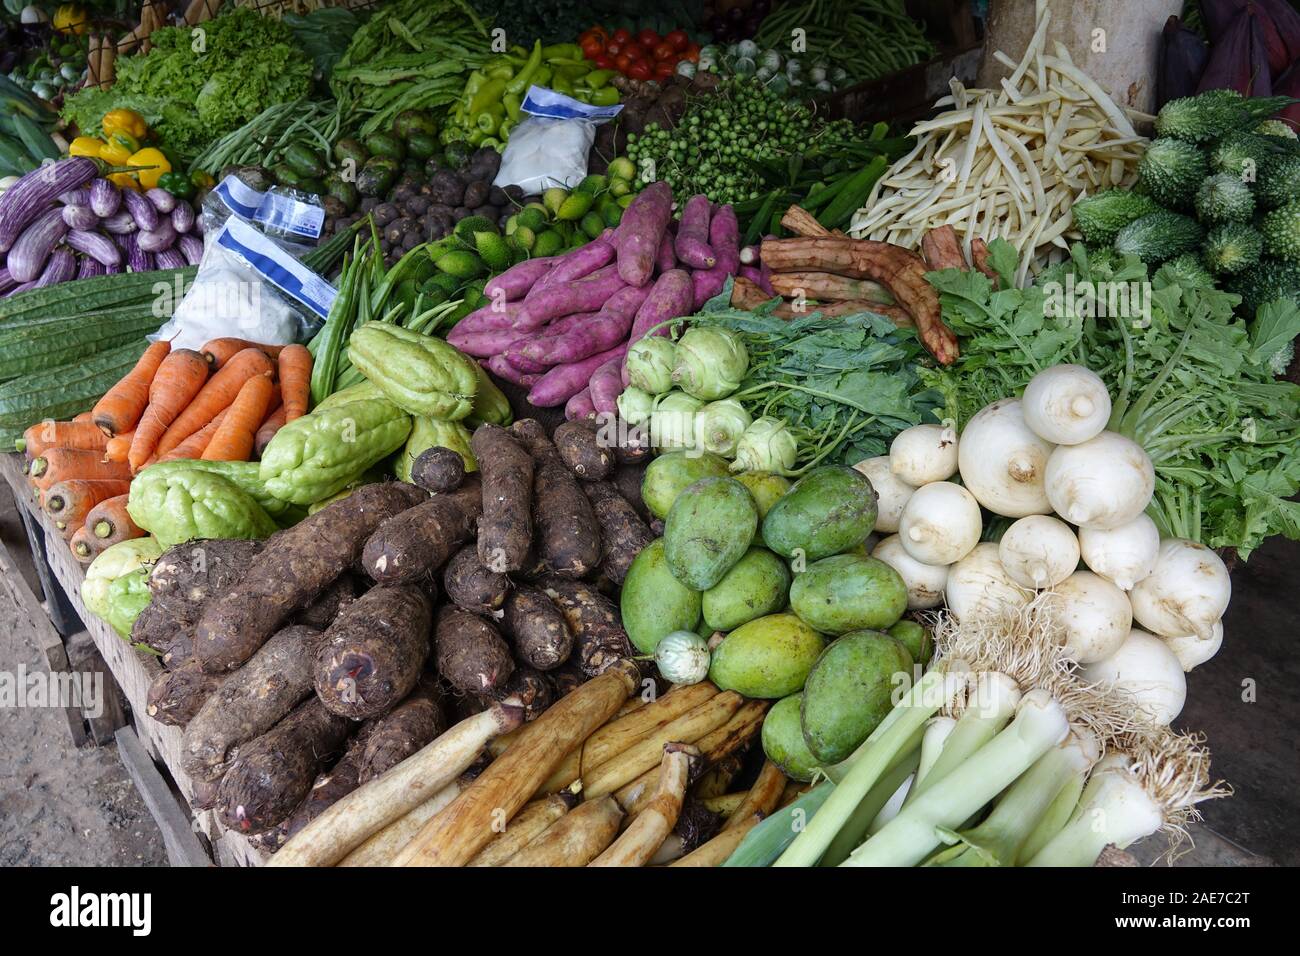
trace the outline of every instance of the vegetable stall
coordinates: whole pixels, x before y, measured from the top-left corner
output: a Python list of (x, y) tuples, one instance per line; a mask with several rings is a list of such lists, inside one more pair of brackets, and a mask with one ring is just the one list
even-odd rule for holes
[(1021, 3), (1023, 49), (983, 51), (987, 89), (954, 74), (929, 110), (862, 122), (863, 89), (954, 65), (952, 39), (982, 30), (968, 4), (714, 2), (638, 16), (607, 5), (388, 0), (293, 12), (222, 3), (150, 4), (135, 22), (96, 9), (30, 6), (6, 28), (22, 41), (0, 85), (0, 438), (14, 446), (2, 469), (50, 567), (126, 695), (133, 723), (227, 863), (276, 866), (1081, 866), (1133, 851), (1175, 859), (1204, 807), (1233, 793), (1211, 756), (1217, 728), (1186, 722), (1197, 669), (1247, 637), (1224, 628), (1239, 570), (1275, 535), (1299, 540), (1300, 141), (1296, 127), (1300, 15), (1289, 3), (1193, 3), (1184, 18), (1148, 24), (1159, 93), (1149, 113), (1090, 75), (1048, 2)]

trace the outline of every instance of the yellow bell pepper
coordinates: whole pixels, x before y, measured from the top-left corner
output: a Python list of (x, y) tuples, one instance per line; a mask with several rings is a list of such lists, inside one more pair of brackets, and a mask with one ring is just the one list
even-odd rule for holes
[(132, 110), (119, 108), (108, 111), (104, 116), (101, 122), (103, 133), (106, 138), (110, 138), (116, 133), (124, 133), (136, 140), (142, 139), (147, 135), (148, 129), (146, 122), (141, 115)]
[(141, 184), (132, 173), (121, 172), (110, 174), (106, 177), (116, 185), (124, 189), (128, 188), (138, 192), (141, 190)]
[(137, 174), (140, 183), (146, 190), (157, 186), (159, 178), (164, 174), (171, 171), (171, 166), (165, 155), (157, 148), (149, 147), (140, 150), (131, 155), (126, 164), (135, 167), (153, 167), (151, 168), (141, 168)]
[(84, 156), (94, 158), (100, 158), (101, 152), (104, 146), (104, 142), (96, 137), (84, 136), (77, 136), (69, 145), (69, 156)]
[(132, 155), (140, 149), (138, 141), (133, 137), (126, 133), (119, 131), (109, 136), (101, 148), (99, 158), (113, 165), (124, 165)]

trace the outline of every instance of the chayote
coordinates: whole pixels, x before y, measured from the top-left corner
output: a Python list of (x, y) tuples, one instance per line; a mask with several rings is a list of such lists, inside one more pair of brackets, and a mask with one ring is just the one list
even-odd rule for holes
[(348, 342), (348, 356), (353, 365), (388, 398), (409, 413), (449, 421), (461, 420), (471, 413), (479, 385), (479, 372), (475, 362), (442, 340), (378, 321), (370, 321), (353, 331)]
[(142, 471), (140, 475), (168, 475), (191, 471), (199, 471), (218, 475), (228, 480), (254, 499), (271, 517), (281, 524), (293, 523), (302, 518), (301, 509), (270, 494), (259, 476), (259, 464), (255, 462), (177, 459), (153, 464)]
[(403, 450), (398, 454), (393, 473), (402, 481), (410, 483), (412, 479), (412, 466), (415, 458), (430, 447), (445, 447), (457, 452), (463, 459), (466, 473), (476, 471), (478, 466), (470, 445), (471, 433), (458, 422), (447, 422), (415, 415), (410, 435)]
[(136, 618), (151, 601), (151, 594), (148, 584), (149, 572), (142, 567), (113, 579), (106, 590), (103, 617), (120, 637), (129, 638)]
[(254, 498), (242, 490), (230, 479), (195, 468), (157, 471), (150, 467), (132, 480), (127, 509), (136, 524), (152, 533), (165, 548), (193, 539), (258, 539), (267, 537), (277, 530), (274, 521)]
[(360, 473), (393, 452), (404, 443), (411, 429), (411, 419), (401, 408), (384, 398), (351, 402), (315, 411), (283, 426), (263, 451), (259, 474), (268, 492), (280, 499), (301, 505), (309, 505), (339, 492)]
[(120, 577), (138, 569), (146, 568), (161, 555), (163, 548), (154, 537), (146, 536), (120, 542), (107, 548), (97, 556), (89, 566), (81, 586), (81, 597), (87, 609), (103, 619), (107, 614), (107, 592), (113, 581)]
[(364, 380), (356, 384), (333, 393), (321, 400), (312, 411), (317, 412), (341, 405), (361, 400), (368, 400), (385, 398), (384, 393), (373, 383)]

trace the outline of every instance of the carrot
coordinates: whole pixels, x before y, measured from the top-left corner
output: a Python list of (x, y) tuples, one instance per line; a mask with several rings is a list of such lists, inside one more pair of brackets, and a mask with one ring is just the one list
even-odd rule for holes
[(92, 411), (85, 411), (73, 417), (72, 421), (77, 422), (87, 422), (92, 421)]
[(104, 451), (104, 456), (108, 461), (124, 462), (128, 461), (129, 448), (134, 437), (134, 429), (115, 436), (108, 441)]
[(252, 453), (256, 434), (267, 413), (276, 391), (274, 383), (269, 375), (254, 375), (243, 384), (234, 402), (229, 406), (224, 420), (203, 453), (202, 459), (212, 461), (248, 461)]
[(53, 484), (46, 492), (43, 505), (45, 512), (54, 518), (56, 526), (62, 531), (83, 524), (88, 513), (97, 504), (105, 499), (125, 494), (129, 491), (130, 480), (82, 479), (70, 479)]
[(70, 547), (74, 555), (81, 564), (85, 565), (90, 563), (102, 548), (100, 543), (91, 533), (88, 527), (83, 526), (75, 529), (69, 540)]
[(309, 351), (302, 345), (289, 345), (280, 352), (278, 364), (282, 400), (286, 410), (285, 422), (291, 422), (307, 413), (313, 360)]
[(33, 425), (26, 429), (20, 442), (21, 448), (29, 458), (41, 455), (47, 448), (62, 447), (92, 450), (104, 450), (109, 440), (100, 429), (91, 422), (57, 422), (50, 419)]
[(122, 541), (145, 536), (145, 532), (136, 525), (127, 512), (128, 495), (124, 494), (100, 502), (87, 514), (85, 525), (100, 551)]
[(124, 463), (104, 461), (101, 452), (82, 449), (64, 448), (50, 448), (32, 461), (31, 476), (34, 485), (44, 492), (57, 482), (73, 479), (129, 480), (131, 476), (129, 468)]
[(188, 405), (171, 422), (157, 443), (156, 453), (161, 457), (211, 421), (218, 412), (228, 407), (235, 399), (244, 383), (254, 375), (273, 374), (274, 366), (270, 358), (257, 347), (243, 350), (227, 362), (212, 376)]
[(256, 434), (254, 444), (254, 453), (260, 459), (264, 450), (278, 431), (286, 422), (285, 416), (286, 412), (284, 405), (280, 404), (267, 417)]
[(128, 456), (132, 471), (138, 470), (155, 451), (168, 428), (187, 408), (204, 387), (208, 373), (207, 365), (197, 351), (181, 349), (170, 354), (160, 367), (150, 388), (149, 402), (139, 420)]
[(231, 359), (241, 351), (251, 348), (260, 350), (270, 358), (277, 358), (284, 347), (279, 345), (267, 345), (235, 337), (224, 337), (211, 340), (202, 347), (201, 353), (214, 371), (221, 369)]
[(177, 459), (196, 460), (200, 458), (225, 417), (227, 410), (223, 409), (212, 421), (164, 455), (158, 456), (149, 460), (146, 465), (151, 464), (155, 461), (167, 461)]
[(109, 437), (128, 431), (137, 424), (150, 400), (152, 383), (165, 360), (169, 357), (170, 342), (158, 341), (149, 346), (131, 371), (105, 393), (91, 410), (91, 420)]

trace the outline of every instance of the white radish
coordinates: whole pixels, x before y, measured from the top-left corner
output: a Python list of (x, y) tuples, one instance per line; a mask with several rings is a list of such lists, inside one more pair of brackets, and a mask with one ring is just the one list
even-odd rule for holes
[(1156, 565), (1152, 573), (1137, 584), (1130, 593), (1135, 619), (1145, 628), (1168, 639), (1193, 633), (1205, 639), (1211, 638), (1214, 625), (1226, 611), (1231, 595), (1231, 579), (1224, 563), (1214, 551), (1196, 542), (1180, 539), (1163, 539), (1160, 544)]
[(998, 546), (991, 543), (976, 544), (970, 553), (950, 567), (945, 594), (948, 609), (959, 621), (967, 622), (998, 617), (1027, 605), (1034, 597), (1033, 590), (1022, 587), (1007, 574), (998, 557)]
[(1004, 533), (999, 543), (999, 558), (1008, 575), (1021, 586), (1040, 589), (1052, 587), (1069, 577), (1078, 566), (1080, 555), (1079, 542), (1071, 528), (1056, 517), (1044, 515), (1030, 515), (1015, 521)]
[(1063, 629), (1066, 656), (1082, 664), (1091, 664), (1110, 656), (1124, 643), (1132, 628), (1132, 611), (1128, 596), (1113, 583), (1089, 571), (1077, 571), (1054, 587), (1056, 617)]
[(1083, 527), (1112, 529), (1134, 520), (1149, 505), (1154, 489), (1154, 468), (1148, 455), (1136, 442), (1114, 432), (1103, 432), (1093, 438), (1076, 445), (1058, 445), (1047, 461), (1045, 480), (1046, 493), (1053, 509), (1070, 523)]
[(1047, 514), (1053, 511), (1044, 486), (1045, 470), (1054, 447), (1032, 432), (1025, 423), (1019, 400), (1007, 398), (990, 404), (973, 416), (964, 429), (958, 451), (958, 462), (962, 481), (982, 506), (999, 515), (1016, 518), (1034, 514)]
[(943, 602), (949, 567), (929, 565), (916, 560), (906, 550), (899, 535), (895, 534), (884, 539), (871, 551), (871, 556), (891, 566), (904, 581), (908, 596), (907, 605), (909, 610), (916, 610), (934, 608)]
[(962, 558), (978, 543), (982, 530), (982, 521), (978, 502), (966, 488), (950, 482), (934, 482), (917, 489), (907, 502), (900, 517), (899, 530), (903, 546), (915, 560), (932, 565), (948, 565)]
[(1095, 437), (1104, 430), (1111, 413), (1111, 400), (1104, 382), (1096, 373), (1081, 365), (1062, 364), (1043, 370), (1030, 381), (1023, 394), (1024, 415), (1026, 423), (1037, 435), (1054, 444), (1075, 445)]
[(944, 426), (932, 424), (922, 424), (905, 429), (895, 437), (890, 447), (889, 460), (892, 473), (902, 481), (915, 487), (934, 482), (948, 480), (958, 469), (958, 439), (954, 431)]
[(1142, 513), (1131, 521), (1110, 529), (1092, 528), (1079, 528), (1078, 538), (1082, 559), (1092, 571), (1111, 581), (1127, 592), (1154, 570), (1160, 545), (1159, 531), (1150, 517)]
[(1112, 686), (1133, 696), (1135, 705), (1157, 724), (1168, 725), (1182, 711), (1186, 698), (1186, 681), (1183, 669), (1176, 655), (1160, 638), (1139, 629), (1133, 629), (1115, 652), (1103, 659), (1080, 668), (1082, 675), (1088, 681)]
[(1214, 657), (1222, 646), (1224, 631), (1222, 621), (1215, 623), (1211, 637), (1207, 640), (1195, 634), (1163, 639), (1178, 659), (1184, 671), (1189, 672), (1196, 667)]
[(875, 526), (876, 530), (892, 534), (898, 530), (898, 522), (905, 504), (916, 488), (902, 480), (891, 470), (890, 458), (886, 455), (862, 460), (852, 467), (868, 478), (877, 496), (877, 518)]

